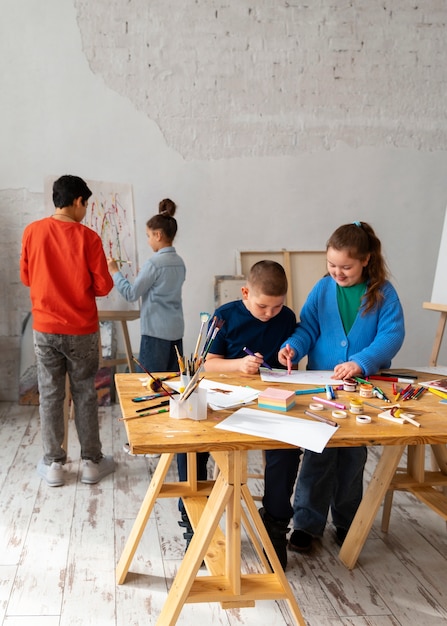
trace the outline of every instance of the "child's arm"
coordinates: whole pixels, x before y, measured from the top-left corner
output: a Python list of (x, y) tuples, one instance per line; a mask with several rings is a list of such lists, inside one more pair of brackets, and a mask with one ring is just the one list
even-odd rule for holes
[(278, 360), (283, 366), (288, 367), (288, 363), (290, 359), (292, 362), (295, 356), (295, 350), (287, 344), (284, 347), (279, 350), (278, 355)]
[(259, 368), (263, 361), (263, 357), (258, 352), (253, 356), (248, 355), (242, 358), (228, 359), (220, 355), (209, 353), (206, 358), (205, 365), (204, 367), (206, 372), (235, 372), (235, 371), (247, 374), (256, 374), (259, 372)]
[(334, 372), (332, 378), (337, 380), (361, 376), (363, 375), (363, 371), (360, 365), (353, 361), (349, 361), (335, 365)]

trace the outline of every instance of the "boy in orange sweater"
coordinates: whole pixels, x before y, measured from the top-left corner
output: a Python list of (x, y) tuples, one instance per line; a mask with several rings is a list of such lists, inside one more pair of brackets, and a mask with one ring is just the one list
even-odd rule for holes
[(24, 230), (20, 263), (21, 280), (30, 290), (32, 306), (34, 347), (36, 356), (40, 404), (41, 431), (44, 455), (37, 467), (38, 473), (49, 486), (56, 487), (64, 484), (64, 466), (67, 456), (62, 446), (64, 438), (64, 417), (65, 377), (68, 372), (74, 408), (76, 429), (81, 446), (82, 469), (81, 482), (95, 484), (115, 469), (113, 458), (102, 455), (100, 440), (95, 380), (99, 359), (99, 323), (95, 297), (108, 294), (113, 287), (100, 237), (92, 230), (80, 223), (85, 216), (91, 191), (80, 177), (65, 175), (56, 180), (53, 186), (54, 215), (29, 224)]

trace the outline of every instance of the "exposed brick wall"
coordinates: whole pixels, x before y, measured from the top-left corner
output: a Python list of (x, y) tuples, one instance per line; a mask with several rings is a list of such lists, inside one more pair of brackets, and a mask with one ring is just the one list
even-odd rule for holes
[(218, 159), (237, 156), (292, 155), (299, 152), (333, 148), (340, 141), (351, 146), (391, 146), (429, 150), (446, 149), (445, 97), (447, 89), (447, 43), (446, 30), (447, 8), (444, 0), (400, 1), (309, 0), (305, 1), (248, 0), (113, 0), (74, 0), (85, 53), (92, 69), (113, 89), (129, 98), (136, 107), (158, 123), (168, 143), (187, 159)]
[(43, 194), (29, 192), (25, 190), (0, 190), (0, 261), (2, 269), (0, 273), (0, 340), (1, 344), (0, 383), (0, 401), (18, 399), (18, 389), (21, 335), (23, 322), (30, 309), (29, 291), (20, 281), (19, 263), (22, 231), (29, 222), (44, 216)]

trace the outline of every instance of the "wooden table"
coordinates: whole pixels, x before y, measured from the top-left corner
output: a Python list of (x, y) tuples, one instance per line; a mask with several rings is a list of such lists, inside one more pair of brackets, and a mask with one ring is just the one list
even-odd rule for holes
[[(124, 421), (132, 453), (158, 453), (162, 454), (117, 567), (117, 583), (124, 582), (140, 539), (157, 497), (182, 497), (195, 532), (156, 624), (174, 625), (185, 602), (219, 602), (225, 608), (254, 606), (256, 599), (285, 599), (297, 624), (305, 624), (297, 603), (272, 546), (247, 485), (247, 451), (292, 447), (282, 442), (214, 429), (215, 424), (229, 415), (228, 411), (209, 411), (207, 421), (173, 420), (167, 413)], [(383, 452), (340, 553), (340, 558), (348, 568), (354, 567), (385, 494), (395, 488), (409, 490), (447, 519), (447, 499), (431, 485), (447, 484), (447, 459), (444, 445), (447, 441), (447, 406), (439, 404), (439, 397), (426, 393), (421, 400), (405, 403), (406, 410), (414, 409), (422, 412), (417, 418), (423, 427), (396, 424), (377, 418), (378, 410), (369, 406), (365, 412), (373, 418), (371, 424), (357, 424), (354, 415), (340, 421), (340, 427), (329, 440), (328, 447), (383, 445)], [(132, 398), (141, 395), (142, 386), (137, 374), (117, 374), (115, 378), (123, 416), (135, 415), (136, 406)], [(241, 524), (245, 527), (265, 571), (258, 574), (241, 574)], [(195, 452), (209, 451), (220, 470), (217, 481), (196, 481)], [(189, 473), (187, 482), (165, 483), (165, 477), (176, 452), (186, 452), (189, 456)], [(207, 378), (229, 384), (249, 385), (260, 390), (273, 384), (264, 384), (258, 376), (208, 374)], [(442, 471), (424, 474), (423, 460), (426, 443), (431, 445)], [(392, 485), (405, 446), (409, 446), (407, 469), (399, 483)], [(296, 396), (297, 404), (287, 415), (303, 416), (312, 396)], [(204, 559), (211, 576), (195, 577)], [(219, 529), (219, 522), (224, 511), (226, 515), (226, 535)], [(350, 393), (338, 392), (339, 401), (349, 403)], [(381, 382), (380, 387), (391, 394), (391, 385)], [(382, 406), (382, 402), (375, 399), (371, 403)]]

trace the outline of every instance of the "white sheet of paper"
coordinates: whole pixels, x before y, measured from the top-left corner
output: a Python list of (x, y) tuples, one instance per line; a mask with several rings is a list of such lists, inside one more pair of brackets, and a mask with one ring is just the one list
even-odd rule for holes
[(253, 435), (285, 442), (320, 453), (325, 447), (327, 443), (338, 427), (334, 427), (324, 423), (279, 414), (265, 411), (247, 408), (242, 408), (215, 426), (219, 429)]
[(322, 386), (329, 385), (336, 385), (343, 384), (343, 380), (336, 380), (331, 378), (333, 371), (307, 370), (292, 370), (290, 375), (284, 369), (274, 369), (271, 371), (266, 368), (260, 368), (261, 379), (265, 382), (276, 382), (296, 384), (318, 385)]
[(207, 400), (210, 407), (216, 410), (223, 408), (230, 408), (235, 407), (253, 402), (258, 398), (259, 392), (258, 390), (245, 386), (241, 386), (231, 385), (206, 379), (201, 381), (200, 386), (207, 389)]
[[(207, 401), (210, 407), (215, 410), (231, 408), (252, 403), (258, 398), (259, 390), (244, 386), (231, 385), (206, 379), (203, 379), (199, 385), (201, 389), (207, 389)], [(180, 381), (170, 381), (169, 386), (178, 391), (181, 385)]]

